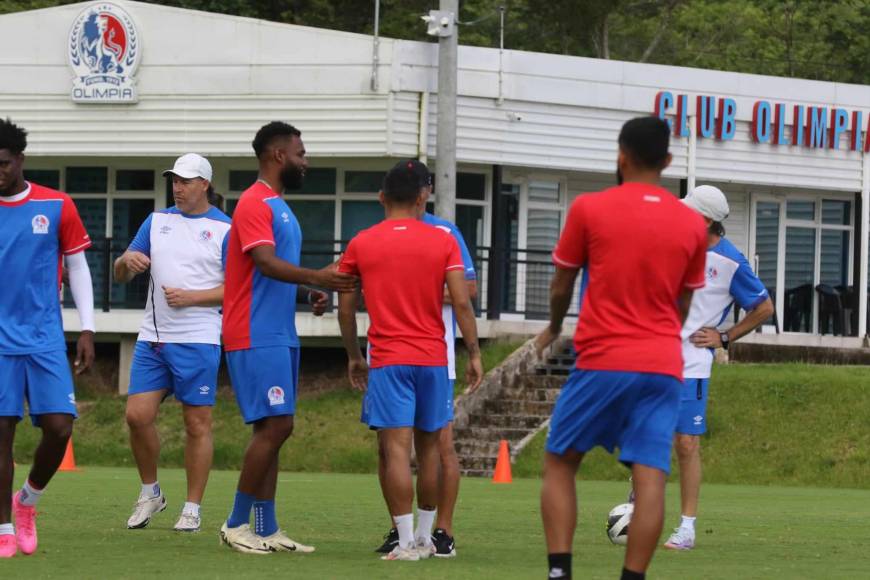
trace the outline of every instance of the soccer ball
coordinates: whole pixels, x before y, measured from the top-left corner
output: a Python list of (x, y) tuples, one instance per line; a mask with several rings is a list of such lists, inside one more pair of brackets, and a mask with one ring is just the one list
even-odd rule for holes
[(608, 515), (606, 527), (607, 536), (612, 543), (618, 545), (626, 545), (628, 540), (628, 535), (629, 525), (633, 512), (634, 505), (630, 503), (627, 503), (618, 505), (611, 510)]

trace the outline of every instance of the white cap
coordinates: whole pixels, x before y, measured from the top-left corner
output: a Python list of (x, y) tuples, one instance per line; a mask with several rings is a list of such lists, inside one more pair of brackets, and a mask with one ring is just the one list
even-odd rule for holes
[(716, 222), (722, 222), (728, 217), (730, 210), (726, 197), (720, 189), (714, 186), (708, 185), (702, 185), (695, 188), (682, 202), (702, 215)]
[(185, 179), (201, 178), (211, 182), (213, 174), (212, 167), (206, 158), (194, 153), (188, 153), (178, 158), (175, 163), (173, 168), (163, 172), (163, 177), (172, 174)]

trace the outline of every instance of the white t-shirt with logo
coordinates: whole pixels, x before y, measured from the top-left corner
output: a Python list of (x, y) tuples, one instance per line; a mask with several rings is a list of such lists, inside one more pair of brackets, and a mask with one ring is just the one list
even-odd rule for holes
[(750, 312), (770, 296), (763, 284), (753, 271), (746, 259), (728, 239), (722, 238), (717, 244), (708, 250), (706, 257), (706, 286), (694, 292), (689, 313), (681, 333), (684, 364), (684, 379), (710, 378), (714, 358), (713, 349), (695, 347), (689, 339), (692, 334), (705, 327), (717, 327), (724, 322), (734, 301), (743, 309)]
[(151, 259), (151, 270), (143, 275), (150, 276), (147, 304), (137, 340), (149, 342), (221, 344), (221, 306), (196, 306), (177, 308), (169, 306), (165, 297), (164, 287), (191, 290), (207, 290), (223, 285), (226, 251), (231, 221), (228, 216), (213, 206), (204, 214), (188, 215), (174, 207), (151, 214), (143, 223), (127, 250), (141, 252)]

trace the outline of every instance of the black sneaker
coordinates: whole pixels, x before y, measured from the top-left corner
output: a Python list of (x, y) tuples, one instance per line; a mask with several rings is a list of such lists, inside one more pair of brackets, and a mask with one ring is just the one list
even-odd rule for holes
[(436, 548), (436, 552), (434, 555), (441, 558), (451, 558), (456, 556), (455, 543), (454, 538), (448, 535), (445, 530), (441, 528), (434, 529), (432, 536), (432, 540)]
[(397, 528), (392, 528), (384, 537), (384, 541), (382, 545), (375, 550), (376, 553), (390, 553), (398, 545), (399, 539)]

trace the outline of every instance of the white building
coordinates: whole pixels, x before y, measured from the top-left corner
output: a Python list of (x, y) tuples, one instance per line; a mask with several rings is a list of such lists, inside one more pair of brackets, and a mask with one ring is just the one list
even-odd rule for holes
[[(71, 193), (96, 244), (90, 255), (99, 307), (98, 328), (105, 338), (133, 338), (141, 316), (142, 288), (110, 286), (108, 262), (122, 251), (147, 213), (172, 203), (161, 173), (181, 153), (193, 151), (209, 157), (215, 169), (214, 183), (233, 209), (235, 199), (253, 180), (255, 160), (249, 143), (259, 126), (276, 118), (300, 128), (312, 165), (304, 191), (288, 198), (304, 229), (306, 264), (326, 264), (343, 241), (383, 216), (375, 197), (384, 171), (399, 158), (419, 157), (434, 164), (437, 86), (437, 44), (380, 39), (374, 64), (373, 37), (119, 0), (113, 4), (89, 2), (0, 16), (0, 111), (30, 131), (27, 166), (30, 178)], [(482, 332), (530, 331), (547, 312), (548, 257), (572, 197), (614, 183), (617, 132), (629, 117), (660, 112), (687, 136), (675, 135), (665, 186), (680, 195), (697, 183), (715, 183), (727, 193), (733, 211), (726, 225), (730, 239), (753, 260), (776, 300), (780, 335), (759, 334), (753, 339), (784, 343), (859, 346), (867, 332), (867, 265), (870, 87), (483, 48), (459, 47), (458, 162), (457, 222), (480, 261)], [(93, 95), (85, 78), (70, 65), (88, 49), (110, 74), (115, 65), (135, 66), (135, 102), (109, 104), (77, 101)], [(102, 42), (82, 44), (83, 28), (91, 7), (116, 15), (100, 31)], [(302, 336), (337, 336), (336, 320), (299, 315)], [(810, 131), (793, 131), (795, 114)], [(75, 330), (78, 318), (66, 312), (67, 328)], [(136, 31), (123, 28), (126, 12)]]

